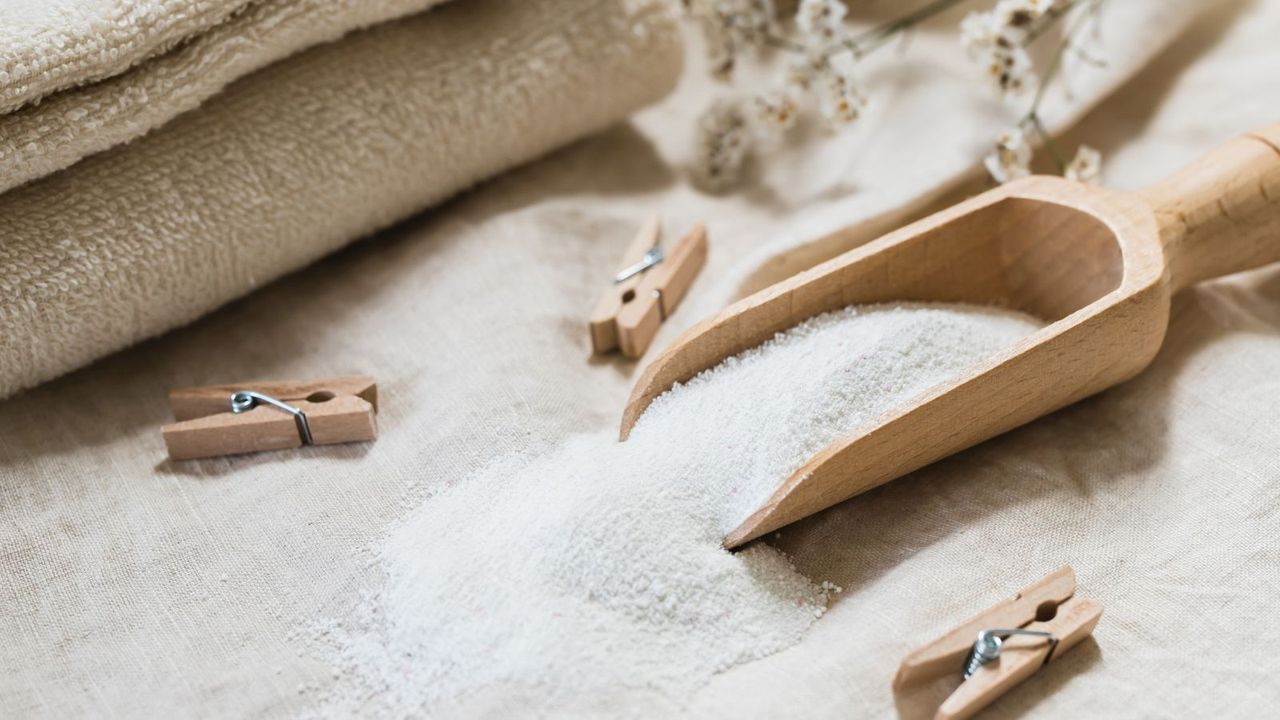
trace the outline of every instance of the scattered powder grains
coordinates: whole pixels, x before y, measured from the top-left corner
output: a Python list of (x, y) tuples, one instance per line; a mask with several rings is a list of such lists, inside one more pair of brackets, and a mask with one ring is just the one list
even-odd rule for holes
[(824, 611), (832, 586), (802, 577), (780, 553), (759, 542), (734, 555), (720, 549), (723, 536), (768, 497), (782, 481), (824, 445), (942, 381), (953, 378), (1040, 327), (1022, 314), (966, 306), (888, 305), (852, 308), (819, 316), (678, 386), (656, 400), (636, 426), (628, 443), (618, 443), (612, 431), (576, 437), (547, 455), (501, 459), (468, 480), (427, 500), (390, 533), (378, 552), (384, 578), (335, 637), (342, 679), (325, 709), (338, 716), (352, 710), (474, 712), (520, 707), (524, 714), (616, 714), (632, 700), (677, 701), (720, 671), (791, 646)]

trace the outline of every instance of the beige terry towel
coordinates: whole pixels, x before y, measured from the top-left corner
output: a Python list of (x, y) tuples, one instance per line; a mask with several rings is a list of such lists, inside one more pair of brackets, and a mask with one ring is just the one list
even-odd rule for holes
[(65, 88), (98, 80), (118, 73), (231, 18), (238, 11), (248, 6), (252, 0), (22, 0), (0, 4), (0, 112), (5, 112)]
[(86, 158), (68, 169), (0, 195), (0, 397), (59, 374), (128, 344), (179, 325), (378, 228), (386, 226), (485, 177), (616, 121), (671, 89), (680, 65), (679, 38), (667, 5), (656, 0), (621, 3), (586, 0), (458, 0), (429, 12), (353, 34), (338, 43), (318, 46), (239, 80), (197, 109), (132, 143)]
[(313, 45), (335, 39), (352, 30), (422, 10), (443, 0), (97, 0), (73, 5), (0, 5), (0, 112), (7, 113), (0, 118), (0, 192), (66, 167), (87, 155), (127, 142), (195, 107), (243, 75)]

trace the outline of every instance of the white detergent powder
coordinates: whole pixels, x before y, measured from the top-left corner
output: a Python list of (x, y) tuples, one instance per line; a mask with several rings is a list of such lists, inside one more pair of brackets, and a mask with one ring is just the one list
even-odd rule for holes
[(820, 448), (930, 388), (965, 372), (1041, 326), (1025, 315), (969, 306), (889, 305), (853, 308), (822, 315), (729, 360), (659, 397), (638, 422), (629, 441), (619, 444), (613, 431), (577, 436), (547, 455), (506, 459), (428, 499), (391, 532), (376, 553), (384, 576), (350, 620), (325, 632), (338, 649), (338, 682), (324, 709), (328, 713), (482, 713), (518, 702), (526, 714), (621, 714), (631, 700), (675, 704), (720, 671), (792, 646), (825, 610), (829, 586), (799, 575), (783, 555), (762, 542), (732, 554), (721, 549), (721, 539)]

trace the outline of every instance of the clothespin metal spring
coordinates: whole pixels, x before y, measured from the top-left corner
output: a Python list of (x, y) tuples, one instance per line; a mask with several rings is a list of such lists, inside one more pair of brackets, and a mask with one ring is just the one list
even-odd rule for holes
[(230, 401), (231, 413), (238, 414), (249, 411), (261, 403), (268, 404), (293, 415), (302, 444), (310, 446), (314, 444), (312, 435), (306, 415), (302, 410), (270, 396), (250, 390), (240, 390), (231, 395)]
[(653, 247), (647, 251), (638, 262), (619, 271), (614, 278), (614, 284), (619, 284), (634, 276), (639, 274), (662, 262), (665, 256), (664, 250), (660, 247)]
[(1049, 650), (1042, 664), (1049, 662), (1058, 643), (1058, 638), (1053, 634), (1048, 632), (1016, 628), (987, 629), (978, 633), (977, 638), (965, 662), (963, 676), (964, 680), (969, 680), (978, 670), (982, 666), (997, 659), (1000, 655), (1003, 645), (1003, 640), (1016, 635), (1040, 637), (1047, 638), (1049, 645)]

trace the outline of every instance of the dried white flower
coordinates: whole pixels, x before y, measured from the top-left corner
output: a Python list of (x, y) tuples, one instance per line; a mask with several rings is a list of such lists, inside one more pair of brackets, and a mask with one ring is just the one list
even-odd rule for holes
[(796, 15), (797, 28), (810, 46), (823, 47), (833, 45), (844, 38), (843, 22), (848, 9), (841, 0), (801, 0)]
[(699, 119), (695, 171), (698, 180), (709, 189), (718, 190), (729, 186), (738, 179), (743, 163), (750, 151), (751, 137), (747, 119), (740, 104), (734, 100), (720, 99), (711, 105)]
[(962, 21), (960, 26), (962, 43), (971, 56), (984, 64), (987, 77), (1005, 97), (1018, 95), (1037, 84), (1031, 60), (1025, 48), (1035, 23), (1056, 4), (1055, 0), (1000, 0), (991, 11), (969, 13)]
[(996, 21), (995, 14), (991, 12), (970, 12), (961, 21), (960, 28), (962, 45), (968, 52), (972, 58), (980, 57), (993, 50), (999, 40), (1001, 27)]
[(865, 104), (865, 100), (851, 77), (841, 73), (831, 73), (825, 77), (819, 91), (819, 105), (822, 115), (833, 125), (849, 124), (858, 119)]
[(990, 82), (1006, 97), (1016, 96), (1035, 85), (1037, 80), (1034, 74), (1031, 59), (1025, 49), (1019, 46), (1001, 48), (994, 52), (988, 54), (986, 74)]
[(730, 78), (736, 62), (738, 50), (729, 33), (725, 32), (723, 26), (713, 21), (704, 19), (701, 23), (706, 49), (706, 53), (710, 71), (713, 77), (722, 80), (726, 80)]
[(818, 79), (825, 76), (832, 71), (830, 56), (823, 52), (810, 50), (801, 56), (793, 57), (786, 65), (784, 80), (784, 85), (789, 91), (798, 92), (811, 90)]
[(984, 164), (991, 175), (996, 181), (1002, 183), (1029, 175), (1032, 150), (1023, 132), (1019, 127), (1003, 132), (997, 139), (995, 151), (984, 158)]
[(1026, 34), (1034, 23), (1056, 4), (1056, 0), (999, 0), (992, 11), (997, 23), (1003, 27), (1003, 33), (1012, 40), (1020, 42), (1026, 40)]
[(754, 106), (756, 125), (766, 132), (781, 132), (793, 126), (799, 113), (799, 108), (797, 103), (790, 93), (783, 91), (774, 91), (757, 95), (754, 99)]
[(703, 32), (712, 73), (718, 78), (726, 79), (731, 75), (738, 56), (745, 51), (757, 49), (762, 46), (774, 29), (775, 15), (773, 0), (690, 0), (689, 13), (698, 20)]
[(1068, 179), (1088, 184), (1097, 184), (1101, 178), (1101, 153), (1097, 150), (1086, 145), (1080, 145), (1075, 156), (1065, 169), (1064, 175)]
[(727, 3), (733, 7), (732, 16), (734, 20), (734, 32), (744, 47), (758, 48), (764, 46), (769, 36), (776, 33), (776, 12), (773, 0), (719, 0), (723, 4)]

